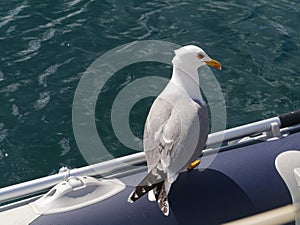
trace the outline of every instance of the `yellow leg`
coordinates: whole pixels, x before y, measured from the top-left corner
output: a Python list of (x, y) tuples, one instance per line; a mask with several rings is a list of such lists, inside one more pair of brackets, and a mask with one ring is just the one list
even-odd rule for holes
[(193, 169), (200, 164), (201, 161), (199, 159), (197, 160), (196, 160), (193, 162), (188, 166), (188, 170), (192, 170)]

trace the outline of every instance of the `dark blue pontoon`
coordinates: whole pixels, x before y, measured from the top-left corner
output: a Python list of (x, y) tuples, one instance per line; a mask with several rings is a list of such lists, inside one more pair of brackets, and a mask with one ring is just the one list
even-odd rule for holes
[[(201, 162), (198, 168), (182, 172), (172, 187), (169, 197), (171, 211), (168, 217), (164, 216), (155, 202), (149, 202), (146, 195), (133, 204), (128, 204), (127, 199), (133, 188), (143, 177), (147, 171), (143, 152), (90, 166), (71, 170), (64, 168), (58, 174), (0, 189), (0, 200), (2, 204), (0, 215), (0, 224), (11, 225), (21, 224), (40, 225), (110, 225), (175, 224), (202, 224), (206, 225), (226, 223), (289, 204), (299, 199), (300, 193), (291, 193), (299, 186), (294, 187), (297, 183), (297, 166), (294, 165), (291, 171), (286, 171), (286, 162), (293, 161), (300, 167), (300, 161), (297, 154), (300, 149), (300, 111), (245, 125), (209, 135), (208, 146), (200, 157), (202, 162), (208, 157), (216, 157), (206, 170), (201, 170)], [(221, 142), (224, 144), (217, 150), (209, 147)], [(286, 172), (290, 178), (280, 177)], [(284, 154), (289, 152), (296, 153), (289, 156)], [(103, 175), (99, 177), (98, 171)]]

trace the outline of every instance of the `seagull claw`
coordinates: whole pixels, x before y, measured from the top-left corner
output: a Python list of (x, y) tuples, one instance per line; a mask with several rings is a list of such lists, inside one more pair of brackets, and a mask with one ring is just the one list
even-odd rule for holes
[(199, 159), (197, 160), (196, 160), (193, 162), (188, 166), (188, 170), (192, 170), (193, 169), (199, 165), (201, 161)]

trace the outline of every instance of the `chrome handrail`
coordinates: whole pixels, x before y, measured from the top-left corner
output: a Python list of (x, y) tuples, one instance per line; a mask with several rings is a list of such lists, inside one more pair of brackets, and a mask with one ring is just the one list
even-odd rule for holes
[[(134, 165), (145, 163), (145, 159), (144, 152), (140, 152), (134, 154), (87, 166), (79, 168), (68, 170), (68, 174), (64, 173), (60, 173), (37, 179), (14, 185), (6, 187), (0, 189), (0, 203), (2, 203), (21, 198), (47, 189), (51, 187), (64, 180), (68, 176), (94, 176), (99, 175), (100, 170), (102, 175), (104, 174), (113, 173), (122, 170), (130, 169)], [(208, 139), (208, 145), (212, 145), (239, 138), (248, 136), (249, 135), (262, 132), (269, 130), (272, 123), (276, 123), (280, 126), (281, 122), (279, 117), (276, 117), (268, 119), (248, 124), (218, 132), (209, 134)]]

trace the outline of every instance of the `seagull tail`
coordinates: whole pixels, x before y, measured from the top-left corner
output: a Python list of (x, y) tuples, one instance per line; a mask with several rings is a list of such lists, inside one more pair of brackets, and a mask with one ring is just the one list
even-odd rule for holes
[[(153, 190), (155, 194), (156, 200), (158, 200), (159, 193), (160, 193), (163, 185), (166, 178), (166, 174), (164, 172), (157, 169), (154, 169), (150, 171), (146, 176), (135, 188), (133, 192), (129, 195), (128, 202), (132, 203), (134, 202), (150, 191)], [(157, 191), (158, 189), (158, 193)]]
[(167, 216), (169, 215), (169, 209), (168, 196), (168, 192), (167, 182), (164, 182), (158, 190), (157, 195), (157, 202), (159, 207), (164, 215)]

